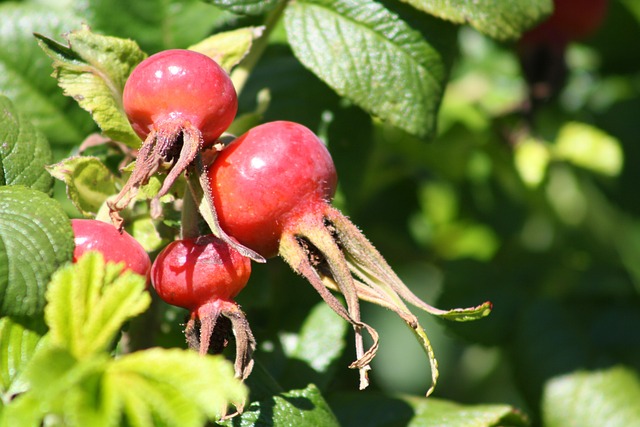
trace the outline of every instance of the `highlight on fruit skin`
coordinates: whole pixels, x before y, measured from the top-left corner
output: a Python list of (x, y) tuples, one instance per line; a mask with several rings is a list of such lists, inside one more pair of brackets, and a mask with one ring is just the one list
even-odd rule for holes
[(151, 268), (151, 279), (153, 287), (160, 298), (167, 303), (189, 310), (189, 319), (186, 324), (185, 335), (189, 347), (203, 355), (209, 352), (216, 354), (221, 353), (228, 344), (232, 334), (235, 338), (236, 345), (235, 376), (244, 380), (249, 376), (253, 367), (252, 355), (256, 344), (247, 319), (234, 298), (247, 285), (251, 272), (251, 260), (243, 256), (225, 242), (212, 234), (173, 241), (158, 254)]
[[(419, 299), (399, 278), (381, 255), (354, 224), (330, 203), (337, 187), (337, 173), (329, 152), (321, 141), (312, 131), (300, 124), (277, 120), (254, 127), (225, 147), (209, 167), (208, 174), (215, 206), (221, 227), (247, 247), (268, 258), (277, 254), (296, 272), (306, 278), (329, 306), (340, 316), (352, 325), (355, 332), (356, 360), (349, 366), (360, 371), (360, 389), (368, 387), (368, 370), (380, 344), (377, 331), (361, 319), (359, 299), (374, 303), (394, 311), (413, 332), (427, 354), (431, 366), (432, 384), (426, 395), (431, 394), (437, 382), (439, 368), (427, 335), (415, 315), (407, 308), (407, 303), (444, 319), (459, 321), (475, 320), (488, 315), (492, 307), (489, 301), (472, 308), (440, 310)], [(363, 336), (366, 331), (373, 343), (365, 350)], [(333, 293), (340, 293), (345, 297), (346, 307)]]
[(108, 201), (112, 220), (118, 228), (122, 228), (122, 219), (119, 214), (134, 198), (140, 186), (144, 185), (158, 170), (167, 169), (167, 174), (160, 189), (154, 198), (152, 205), (152, 214), (159, 216), (158, 199), (167, 193), (174, 183), (193, 161), (204, 147), (213, 145), (234, 119), (237, 111), (237, 95), (230, 77), (213, 59), (200, 53), (182, 49), (171, 49), (154, 54), (138, 64), (126, 81), (123, 94), (123, 108), (135, 132), (143, 139), (132, 174), (118, 195)]

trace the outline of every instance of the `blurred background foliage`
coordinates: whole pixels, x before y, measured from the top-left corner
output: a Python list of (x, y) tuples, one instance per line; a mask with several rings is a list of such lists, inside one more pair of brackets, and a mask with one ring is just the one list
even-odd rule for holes
[[(634, 0), (611, 0), (602, 28), (588, 38), (569, 45), (566, 53), (568, 76), (563, 90), (530, 113), (527, 88), (513, 42), (497, 42), (468, 27), (460, 27), (452, 43), (450, 77), (439, 111), (437, 134), (428, 140), (409, 135), (378, 120), (339, 96), (300, 64), (291, 52), (283, 28), (275, 28), (270, 43), (241, 93), (239, 115), (255, 111), (262, 89), (269, 88), (270, 102), (261, 120), (292, 120), (307, 125), (326, 141), (336, 163), (341, 183), (335, 203), (359, 226), (418, 296), (443, 308), (464, 307), (491, 300), (495, 309), (488, 318), (472, 323), (446, 323), (421, 315), (441, 365), (441, 379), (434, 395), (464, 403), (504, 402), (515, 405), (539, 422), (544, 396), (553, 378), (583, 370), (596, 370), (622, 365), (637, 372), (640, 368), (640, 202), (637, 189), (640, 181), (640, 57), (640, 3)], [(30, 35), (33, 31), (56, 37), (87, 21), (96, 32), (135, 39), (147, 53), (174, 47), (186, 47), (217, 31), (260, 22), (260, 17), (241, 17), (199, 1), (64, 1), (53, 3), (45, 1), (0, 1), (0, 84), (5, 92), (50, 138), (57, 161), (74, 153), (87, 134), (96, 130), (88, 114), (79, 109), (72, 99), (64, 98), (51, 75), (50, 62)], [(255, 265), (253, 278), (238, 299), (247, 314), (260, 346), (257, 357), (274, 373), (288, 333), (296, 332), (310, 311), (320, 300), (312, 288), (278, 259), (265, 265)], [(373, 388), (388, 393), (422, 394), (429, 386), (428, 364), (421, 349), (399, 319), (383, 309), (365, 304), (363, 318), (380, 331), (381, 345), (372, 373)], [(162, 346), (184, 346), (179, 324), (183, 311), (156, 304)], [(346, 368), (354, 354), (349, 344), (326, 389), (328, 394), (354, 389), (358, 374)], [(66, 200), (63, 184), (56, 182), (56, 196), (74, 217), (78, 214)]]

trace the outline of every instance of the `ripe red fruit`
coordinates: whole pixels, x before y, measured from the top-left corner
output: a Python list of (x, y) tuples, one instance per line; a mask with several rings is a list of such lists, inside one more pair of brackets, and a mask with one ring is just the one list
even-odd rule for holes
[(150, 259), (147, 253), (140, 244), (130, 235), (124, 230), (121, 234), (112, 224), (96, 220), (88, 219), (72, 219), (71, 223), (74, 234), (75, 243), (75, 247), (73, 255), (73, 262), (76, 262), (85, 252), (92, 251), (96, 251), (101, 253), (107, 262), (124, 263), (126, 270), (130, 270), (149, 279), (149, 273), (151, 265)]
[(251, 355), (255, 347), (255, 341), (243, 313), (233, 299), (245, 286), (251, 273), (251, 260), (243, 256), (225, 242), (213, 235), (175, 241), (166, 246), (156, 257), (151, 270), (151, 279), (153, 287), (163, 301), (189, 310), (190, 318), (186, 326), (185, 333), (189, 347), (205, 354), (209, 351), (212, 337), (220, 337), (221, 343), (215, 342), (212, 351), (220, 353), (226, 344), (229, 332), (229, 320), (236, 336), (236, 375), (244, 379), (249, 375), (252, 366)]
[(212, 182), (212, 194), (221, 227), (242, 244), (268, 258), (277, 255), (279, 241), (285, 227), (307, 212), (318, 211), (319, 216), (335, 193), (337, 182), (337, 174), (329, 152), (316, 135), (304, 126), (292, 122), (278, 121), (257, 126), (238, 138), (220, 153), (210, 168), (209, 177)]
[(187, 50), (174, 49), (160, 52), (145, 59), (132, 72), (125, 85), (123, 95), (123, 106), (133, 128), (142, 139), (146, 138), (152, 130), (161, 131), (169, 123), (178, 122), (183, 126), (191, 125), (200, 131), (205, 144), (211, 144), (226, 130), (233, 120), (237, 111), (237, 97), (233, 84), (225, 71), (211, 58), (203, 54)]
[[(328, 151), (316, 135), (304, 126), (292, 122), (278, 121), (256, 126), (225, 147), (214, 160), (208, 172), (215, 207), (221, 227), (242, 244), (266, 257), (278, 254), (298, 273), (304, 276), (336, 313), (349, 322), (355, 330), (357, 359), (350, 367), (360, 370), (361, 388), (368, 386), (367, 372), (378, 347), (378, 336), (376, 331), (360, 319), (359, 297), (395, 311), (415, 333), (430, 359), (434, 386), (437, 376), (437, 365), (428, 339), (417, 319), (407, 308), (403, 300), (440, 317), (456, 320), (469, 320), (485, 316), (490, 310), (490, 302), (470, 309), (439, 310), (423, 302), (406, 287), (375, 248), (349, 220), (330, 204), (337, 182), (336, 170)], [(362, 332), (363, 328), (369, 333), (374, 343), (365, 353)], [(328, 290), (337, 290), (344, 294), (347, 308)]]
[(159, 215), (157, 201), (168, 191), (179, 176), (194, 160), (203, 147), (213, 144), (232, 122), (237, 111), (237, 97), (233, 84), (225, 71), (213, 60), (205, 55), (193, 51), (176, 49), (161, 52), (147, 58), (136, 67), (128, 78), (123, 92), (123, 107), (133, 128), (140, 137), (145, 139), (139, 151), (134, 169), (128, 181), (115, 199), (109, 201), (112, 220), (119, 229), (123, 225), (118, 212), (125, 208), (134, 197), (139, 187), (147, 183), (150, 177), (166, 164), (170, 164), (168, 173), (152, 204), (154, 217)]

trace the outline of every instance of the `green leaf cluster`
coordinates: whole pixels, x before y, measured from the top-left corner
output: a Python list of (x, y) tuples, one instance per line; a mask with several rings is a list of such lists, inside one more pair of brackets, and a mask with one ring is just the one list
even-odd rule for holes
[[(156, 348), (123, 355), (115, 359), (108, 356), (125, 322), (146, 310), (150, 303), (144, 278), (132, 272), (122, 272), (123, 266), (104, 262), (101, 254), (90, 252), (75, 263), (62, 268), (55, 273), (47, 292), (46, 323), (50, 330), (36, 342), (31, 334), (20, 332), (20, 325), (3, 324), (2, 347), (10, 350), (9, 354), (15, 354), (17, 348), (30, 350), (28, 362), (14, 356), (15, 366), (8, 366), (2, 377), (8, 379), (4, 396), (8, 403), (1, 414), (0, 425), (39, 425), (46, 418), (62, 419), (65, 425), (79, 426), (90, 425), (115, 426), (123, 424), (145, 426), (200, 426), (208, 419), (215, 420), (224, 415), (229, 404), (241, 405), (246, 396), (246, 389), (234, 376), (232, 365), (221, 357), (205, 356), (186, 350)], [(10, 381), (16, 372), (21, 381), (17, 396)]]

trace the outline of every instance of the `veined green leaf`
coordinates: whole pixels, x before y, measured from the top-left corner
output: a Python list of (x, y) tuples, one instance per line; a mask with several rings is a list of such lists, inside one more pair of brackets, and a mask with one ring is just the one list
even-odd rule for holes
[(628, 368), (617, 366), (606, 370), (590, 372), (577, 372), (553, 378), (546, 385), (543, 396), (543, 412), (544, 426), (555, 427), (572, 425), (586, 427), (606, 426), (611, 427), (622, 427), (640, 425), (640, 380), (638, 373)]
[(51, 162), (51, 152), (49, 144), (44, 135), (40, 132), (17, 110), (9, 99), (0, 94), (0, 185), (24, 185), (47, 193), (51, 190), (53, 182), (44, 169), (45, 165)]
[(219, 422), (220, 425), (231, 427), (246, 427), (260, 425), (267, 425), (275, 427), (296, 426), (311, 426), (334, 427), (340, 426), (331, 409), (315, 385), (311, 384), (304, 389), (293, 390), (275, 395), (269, 398), (254, 402), (247, 408), (243, 414), (233, 419)]
[[(367, 0), (346, 1), (342, 0), (304, 0), (291, 3), (285, 11), (285, 24), (289, 42), (295, 55), (302, 63), (339, 94), (351, 100), (369, 112), (409, 133), (420, 136), (429, 136), (435, 129), (437, 112), (442, 95), (447, 74), (447, 68), (442, 55), (423, 35), (378, 2)], [(455, 34), (453, 30), (434, 21), (432, 38), (446, 39)]]
[(53, 272), (61, 265), (71, 259), (74, 246), (73, 235), (69, 219), (57, 201), (50, 198), (42, 192), (21, 186), (0, 186), (0, 315), (33, 316), (41, 314), (45, 303), (45, 289)]
[(58, 81), (59, 86), (63, 88), (65, 95), (73, 97), (81, 107), (91, 113), (93, 118), (106, 136), (135, 148), (140, 145), (140, 140), (131, 127), (122, 107), (122, 92), (127, 78), (135, 66), (147, 56), (134, 41), (94, 34), (86, 26), (79, 30), (66, 34), (68, 45), (64, 45), (42, 35), (36, 34), (40, 46), (53, 60), (54, 76)]
[(543, 18), (552, 12), (554, 3), (550, 0), (478, 0), (474, 1), (462, 0), (401, 0), (418, 9), (433, 15), (459, 24), (468, 23), (480, 32), (497, 39), (504, 40), (516, 38)]
[(234, 375), (233, 365), (221, 356), (201, 356), (195, 352), (175, 349), (170, 350), (157, 348), (130, 354), (115, 361), (107, 370), (107, 387), (115, 390), (121, 399), (124, 413), (133, 425), (153, 427), (156, 419), (165, 420), (163, 425), (201, 427), (206, 419), (216, 420), (226, 413), (229, 404), (241, 406), (249, 394), (246, 388)]
[(55, 273), (46, 295), (48, 304), (45, 310), (45, 318), (50, 329), (51, 340), (53, 344), (67, 349), (78, 359), (106, 350), (126, 320), (143, 312), (150, 305), (150, 296), (145, 290), (145, 278), (129, 271), (121, 272), (123, 266), (105, 262), (101, 254), (90, 252), (81, 257), (75, 264), (66, 266)]

